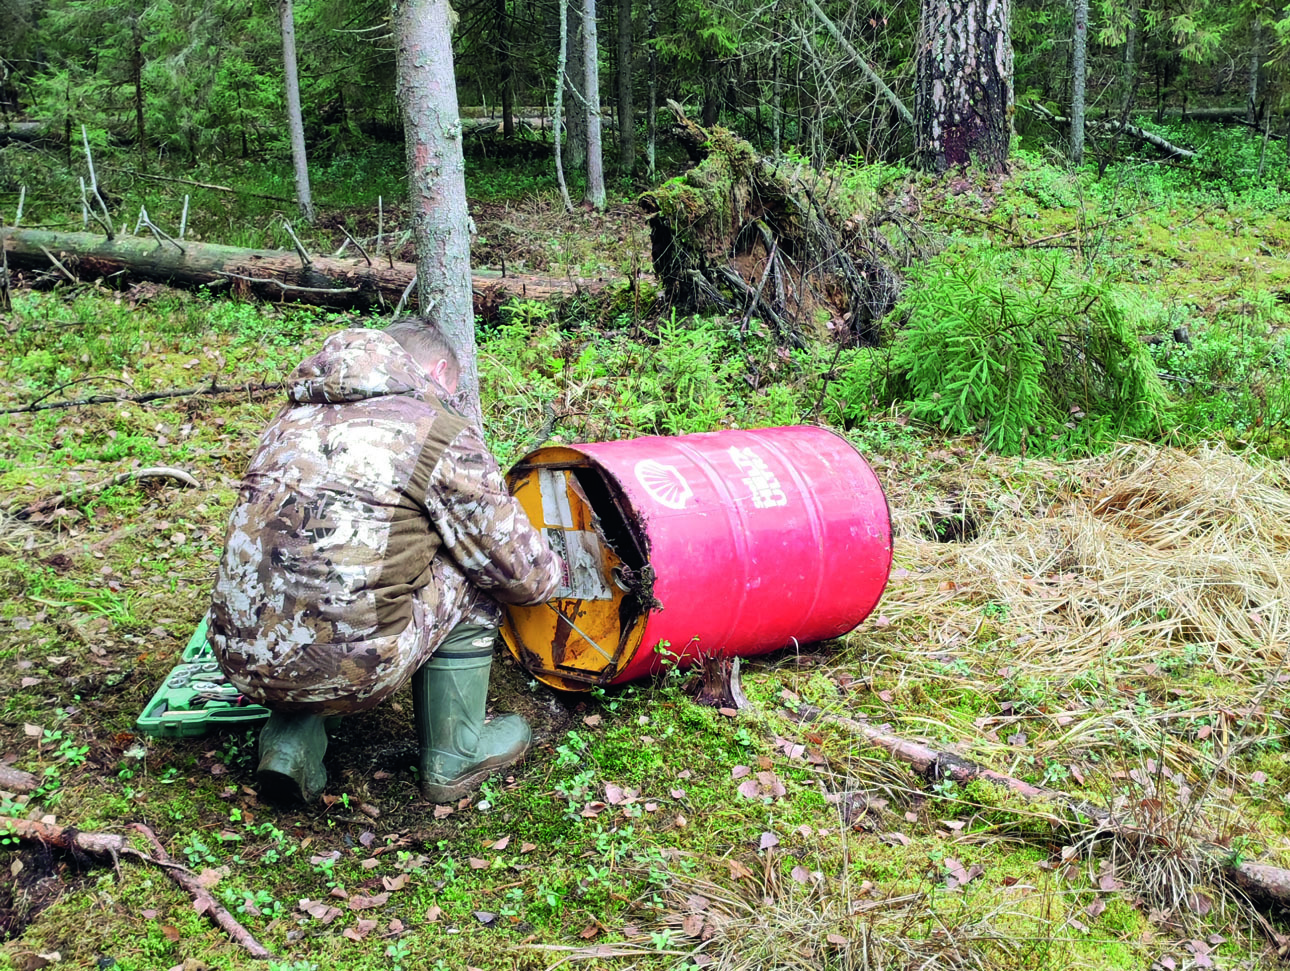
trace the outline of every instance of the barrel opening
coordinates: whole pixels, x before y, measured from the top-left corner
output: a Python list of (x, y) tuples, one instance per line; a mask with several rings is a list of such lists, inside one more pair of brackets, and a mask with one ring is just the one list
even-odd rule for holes
[(625, 498), (611, 486), (602, 472), (596, 468), (583, 466), (572, 469), (575, 479), (597, 519), (597, 527), (602, 539), (630, 571), (639, 571), (645, 567), (648, 559), (645, 535), (639, 523), (630, 513)]

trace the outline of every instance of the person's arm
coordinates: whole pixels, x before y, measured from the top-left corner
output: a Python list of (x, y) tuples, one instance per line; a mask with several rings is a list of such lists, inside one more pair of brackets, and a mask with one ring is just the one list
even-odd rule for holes
[(532, 525), (520, 504), (508, 492), (496, 462), (473, 424), (460, 432), (447, 449), (431, 474), (426, 503), (432, 523), (442, 539), (444, 552), (451, 556), (476, 586), (500, 602), (516, 604), (537, 604), (552, 598), (562, 579), (563, 565), (542, 534)]

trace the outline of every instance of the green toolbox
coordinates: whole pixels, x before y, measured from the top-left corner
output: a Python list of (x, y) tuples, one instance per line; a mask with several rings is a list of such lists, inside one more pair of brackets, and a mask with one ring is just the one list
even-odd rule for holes
[(199, 737), (217, 728), (243, 729), (258, 726), (269, 718), (269, 709), (246, 701), (219, 668), (208, 641), (208, 617), (204, 617), (184, 649), (181, 659), (152, 697), (137, 721), (137, 728), (142, 733), (158, 737)]

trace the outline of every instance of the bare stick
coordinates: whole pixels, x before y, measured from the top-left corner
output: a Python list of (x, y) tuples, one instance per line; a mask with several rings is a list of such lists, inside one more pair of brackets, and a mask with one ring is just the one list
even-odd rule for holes
[(906, 124), (913, 125), (914, 121), (912, 114), (899, 98), (849, 42), (836, 25), (824, 12), (814, 0), (805, 0), (816, 17), (883, 97), (889, 101)]
[[(1105, 832), (1150, 839), (1153, 834), (1105, 809), (1087, 803), (1059, 791), (1042, 788), (986, 768), (954, 754), (936, 750), (925, 744), (905, 739), (851, 718), (827, 713), (804, 704), (795, 717), (803, 721), (815, 719), (836, 725), (907, 763), (920, 775), (929, 780), (950, 779), (963, 784), (981, 778), (1013, 792), (1026, 802), (1039, 803), (1052, 824), (1068, 827), (1073, 820), (1086, 819)], [(1242, 861), (1230, 848), (1198, 840), (1195, 848), (1203, 859), (1246, 893), (1284, 906), (1290, 899), (1290, 869)], [(1072, 819), (1063, 818), (1052, 811), (1055, 806), (1072, 812)]]
[(308, 287), (286, 284), (275, 278), (269, 277), (257, 277), (233, 273), (225, 271), (214, 271), (224, 277), (242, 280), (250, 282), (276, 285), (284, 293), (293, 292), (339, 294), (356, 293), (361, 292), (361, 287), (330, 288), (322, 287)]
[(401, 313), (411, 294), (418, 281), (417, 275), (415, 273), (405, 289), (392, 315), (392, 319), (397, 319)]
[(142, 213), (142, 220), (145, 226), (152, 232), (158, 243), (159, 249), (163, 244), (163, 240), (169, 242), (177, 248), (181, 254), (186, 255), (186, 250), (182, 245), (154, 224), (147, 215), (145, 207)]
[(20, 224), (24, 209), (26, 190), (25, 184), (20, 187), (20, 194), (15, 219), (12, 228), (16, 230)]
[(82, 207), (82, 221), (84, 230), (88, 228), (89, 212), (85, 182), (83, 177), (79, 177)]
[(114, 238), (115, 232), (107, 206), (99, 191), (86, 127), (82, 124), (83, 143), (87, 159), (87, 163), (90, 176), (90, 189), (93, 196), (98, 202), (101, 208), (105, 227), (109, 241)]
[(379, 252), (382, 244), (383, 230), (383, 196), (378, 195), (378, 232), (376, 240), (376, 248)]
[(185, 194), (180, 226), (178, 236), (178, 240), (183, 240), (186, 233), (190, 201), (190, 194)]
[[(352, 243), (356, 247), (367, 262), (368, 266), (372, 266), (372, 260), (357, 239), (352, 236), (342, 224), (341, 231), (345, 236), (348, 243)], [(379, 246), (379, 237), (378, 244)]]
[(312, 261), (308, 253), (294, 232), (289, 222), (283, 218), (283, 224), (290, 237), (301, 260), (303, 266), (307, 267), (311, 265)]
[(74, 284), (79, 284), (79, 279), (74, 276), (46, 247), (42, 246), (40, 248), (54, 266), (58, 269)]
[(181, 469), (157, 466), (127, 471), (106, 479), (35, 502), (14, 513), (18, 519), (27, 519), (33, 516), (47, 514), (89, 495), (98, 493), (117, 485), (121, 485), (131, 481), (140, 481), (148, 479), (171, 479), (191, 488), (199, 488), (200, 484), (192, 475)]
[(760, 303), (765, 285), (774, 265), (777, 250), (778, 240), (776, 239), (772, 243), (767, 259), (765, 267), (754, 295), (748, 303), (740, 325), (740, 333), (746, 332), (754, 310)]
[(192, 186), (222, 192), (242, 195), (274, 201), (294, 204), (296, 200), (284, 197), (248, 191), (226, 186), (173, 177), (148, 174), (127, 169), (115, 169), (113, 170), (139, 178)]
[(132, 234), (133, 235), (137, 236), (141, 227), (142, 227), (145, 213), (145, 209), (141, 206), (139, 214), (134, 228)]
[(257, 384), (248, 383), (243, 385), (223, 386), (212, 384), (207, 386), (125, 395), (93, 395), (85, 398), (50, 402), (39, 400), (23, 406), (0, 410), (0, 415), (88, 406), (97, 404), (129, 402), (134, 403), (145, 403), (157, 400), (204, 395), (216, 395), (234, 393), (252, 394), (279, 391), (283, 386), (281, 382)]
[(131, 824), (131, 828), (143, 835), (153, 847), (155, 856), (136, 850), (124, 837), (116, 834), (81, 831), (71, 826), (64, 827), (36, 821), (12, 817), (0, 817), (0, 831), (21, 840), (51, 846), (71, 852), (110, 859), (119, 872), (119, 862), (122, 857), (153, 865), (165, 871), (167, 875), (190, 895), (198, 912), (207, 916), (255, 958), (267, 958), (273, 955), (255, 940), (245, 928), (223, 908), (189, 870), (171, 860), (151, 830), (141, 824)]

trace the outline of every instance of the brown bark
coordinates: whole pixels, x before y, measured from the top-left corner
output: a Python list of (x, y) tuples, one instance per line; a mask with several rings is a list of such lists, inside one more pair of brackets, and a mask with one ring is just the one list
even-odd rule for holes
[(153, 846), (154, 854), (145, 854), (133, 848), (124, 837), (115, 834), (79, 831), (73, 827), (64, 827), (13, 817), (0, 817), (0, 831), (30, 842), (37, 842), (73, 853), (110, 858), (115, 865), (123, 857), (151, 864), (163, 869), (169, 877), (192, 897), (194, 908), (228, 933), (231, 939), (243, 947), (254, 958), (269, 959), (273, 955), (251, 935), (210, 893), (191, 872), (171, 860), (151, 830), (142, 824), (132, 824), (131, 828), (143, 835)]
[(1005, 171), (1012, 129), (1013, 99), (1013, 56), (1010, 35), (1011, 0), (922, 0), (916, 69), (915, 150), (918, 167), (938, 174), (957, 166), (974, 165), (990, 172)]
[(22, 793), (34, 791), (39, 785), (39, 778), (32, 774), (0, 763), (0, 790), (16, 793)]
[(635, 160), (633, 87), (632, 0), (618, 0), (617, 70), (619, 157), (620, 172), (625, 176), (632, 176)]
[[(905, 739), (854, 719), (825, 713), (811, 706), (803, 706), (795, 716), (802, 721), (824, 721), (840, 727), (908, 764), (921, 776), (930, 781), (950, 779), (963, 784), (979, 779), (986, 780), (1010, 791), (1027, 801), (1054, 805), (1070, 811), (1073, 817), (1091, 820), (1104, 831), (1131, 836), (1136, 840), (1164, 840), (1104, 810), (1058, 791), (1042, 788), (994, 771), (950, 753), (938, 751), (925, 744)], [(1252, 899), (1284, 907), (1290, 904), (1290, 869), (1239, 860), (1230, 848), (1198, 840), (1195, 845), (1203, 860)], [(1050, 818), (1055, 826), (1067, 826), (1072, 821), (1051, 813)]]
[[(91, 280), (120, 274), (114, 280), (150, 280), (184, 288), (226, 286), (235, 294), (280, 302), (295, 302), (341, 309), (394, 308), (417, 271), (411, 263), (338, 259), (316, 256), (305, 266), (296, 253), (278, 250), (256, 250), (185, 241), (181, 249), (168, 243), (159, 248), (152, 238), (119, 236), (109, 243), (99, 234), (19, 230), (7, 232), (3, 245), (12, 270), (43, 270), (51, 267), (51, 254), (82, 279)], [(545, 301), (570, 296), (578, 292), (598, 292), (608, 285), (602, 281), (587, 282), (480, 271), (471, 277), (474, 299), (470, 317), (473, 335), (473, 315), (491, 319), (501, 304), (513, 297)]]

